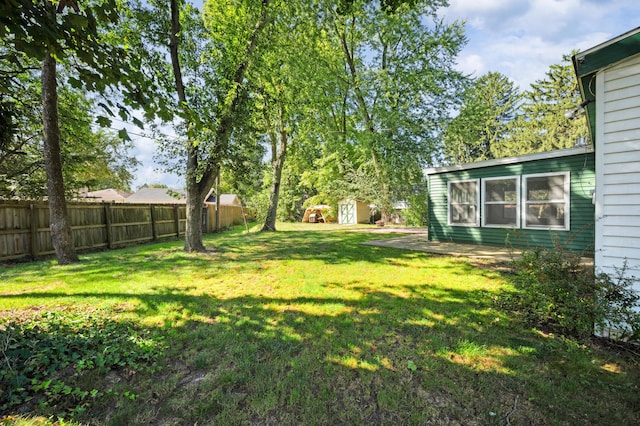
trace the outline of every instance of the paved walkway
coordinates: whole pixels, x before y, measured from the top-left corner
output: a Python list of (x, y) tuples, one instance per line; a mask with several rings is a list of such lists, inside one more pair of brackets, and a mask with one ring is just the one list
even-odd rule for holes
[(403, 249), (454, 256), (487, 259), (499, 262), (508, 262), (517, 258), (522, 254), (520, 250), (501, 247), (471, 244), (463, 244), (450, 242), (428, 241), (427, 233), (413, 233), (399, 237), (381, 240), (376, 240), (363, 243), (365, 245)]
[[(464, 244), (451, 242), (429, 241), (425, 229), (418, 230), (414, 229), (408, 232), (403, 228), (397, 229), (390, 228), (385, 231), (379, 231), (377, 232), (397, 233), (403, 236), (381, 240), (376, 240), (363, 243), (361, 244), (382, 247), (387, 247), (418, 251), (437, 254), (488, 260), (491, 263), (505, 263), (519, 259), (522, 253), (520, 249), (495, 246), (472, 244)], [(581, 264), (588, 266), (593, 266), (593, 257), (581, 257)]]

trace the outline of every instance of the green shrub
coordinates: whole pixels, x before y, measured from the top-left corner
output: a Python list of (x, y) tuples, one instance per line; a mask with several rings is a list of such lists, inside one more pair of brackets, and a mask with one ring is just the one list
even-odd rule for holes
[(499, 298), (502, 306), (520, 315), (526, 322), (570, 336), (582, 338), (592, 335), (595, 327), (598, 331), (615, 329), (618, 337), (629, 339), (637, 339), (640, 335), (640, 313), (639, 296), (632, 288), (635, 277), (625, 277), (626, 267), (619, 271), (618, 276), (613, 278), (606, 274), (595, 274), (592, 267), (582, 266), (580, 255), (566, 250), (558, 244), (554, 249), (540, 248), (525, 250), (521, 259), (514, 261), (515, 273), (512, 280), (516, 291)]
[(422, 227), (427, 226), (428, 218), (427, 195), (421, 192), (407, 197), (408, 207), (405, 213), (405, 221), (408, 226), (417, 227)]
[(596, 330), (599, 334), (610, 335), (619, 339), (636, 342), (640, 342), (640, 294), (634, 290), (633, 286), (637, 277), (627, 276), (627, 265), (626, 260), (622, 268), (617, 268), (614, 277), (604, 273), (597, 275), (596, 280), (598, 285), (597, 314), (595, 321)]

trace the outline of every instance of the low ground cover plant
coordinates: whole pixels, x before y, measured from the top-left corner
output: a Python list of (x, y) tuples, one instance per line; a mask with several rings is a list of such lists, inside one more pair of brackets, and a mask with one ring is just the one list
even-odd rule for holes
[[(583, 341), (545, 332), (512, 320), (514, 315), (497, 308), (492, 300), (515, 289), (490, 263), (360, 244), (369, 240), (398, 236), (369, 233), (346, 227), (318, 224), (288, 226), (278, 223), (278, 233), (246, 233), (238, 230), (205, 237), (209, 253), (185, 254), (180, 241), (84, 255), (80, 264), (61, 266), (52, 261), (0, 266), (0, 316), (6, 321), (24, 318), (16, 332), (34, 333), (30, 340), (58, 342), (50, 346), (76, 349), (45, 352), (52, 363), (63, 367), (49, 374), (37, 369), (37, 383), (64, 381), (46, 404), (26, 401), (0, 410), (0, 419), (10, 424), (165, 425), (286, 424), (465, 424), (469, 425), (640, 424), (639, 399), (640, 368), (635, 358)], [(89, 370), (77, 369), (81, 358), (100, 367)], [(33, 402), (47, 399), (44, 387), (34, 394)], [(6, 354), (12, 369), (18, 355)], [(92, 336), (84, 343), (75, 341), (81, 335)], [(120, 366), (116, 359), (131, 359)]]
[(57, 414), (78, 414), (86, 410), (94, 399), (116, 391), (112, 388), (95, 387), (94, 379), (116, 370), (125, 376), (141, 372), (151, 373), (157, 369), (157, 358), (163, 349), (158, 340), (149, 338), (149, 331), (140, 329), (130, 322), (113, 321), (96, 313), (88, 315), (75, 313), (47, 312), (34, 316), (6, 319), (0, 322), (0, 411), (8, 412), (14, 409), (27, 413), (34, 410), (51, 409)]

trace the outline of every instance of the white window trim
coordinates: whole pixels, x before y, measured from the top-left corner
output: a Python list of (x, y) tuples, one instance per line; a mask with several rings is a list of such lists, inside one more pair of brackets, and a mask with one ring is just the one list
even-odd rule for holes
[[(480, 227), (480, 208), (481, 210), (480, 201), (480, 179), (468, 179), (464, 180), (447, 181), (447, 222), (449, 226), (472, 227)], [(476, 182), (476, 200), (475, 223), (453, 223), (451, 220), (451, 185), (458, 183), (465, 183), (468, 182)]]
[[(563, 172), (552, 172), (532, 174), (522, 175), (521, 183), (522, 187), (521, 194), (522, 229), (541, 230), (570, 231), (570, 208), (571, 204), (570, 181), (570, 171), (565, 171)], [(527, 202), (527, 189), (526, 187), (528, 178), (552, 176), (556, 176), (559, 175), (564, 175), (564, 200), (546, 200), (546, 201), (555, 203), (563, 201), (564, 202), (565, 216), (565, 222), (563, 227), (555, 226), (527, 226), (526, 216)], [(530, 202), (534, 204), (537, 202)]]
[[(520, 228), (521, 218), (521, 179), (520, 175), (511, 175), (507, 176), (484, 178), (482, 179), (481, 188), (481, 204), (482, 212), (481, 216), (482, 220), (482, 227), (495, 228), (507, 228), (509, 229)], [(516, 206), (516, 221), (515, 225), (487, 224), (486, 221), (487, 216), (486, 211), (486, 182), (496, 180), (508, 180), (506, 179), (516, 180), (516, 198), (515, 202)], [(491, 202), (491, 204), (513, 204), (513, 202)]]

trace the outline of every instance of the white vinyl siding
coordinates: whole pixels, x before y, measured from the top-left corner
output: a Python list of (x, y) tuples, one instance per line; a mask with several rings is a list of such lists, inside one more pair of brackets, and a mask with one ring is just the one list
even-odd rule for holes
[(626, 261), (628, 268), (627, 275), (639, 275), (640, 269), (640, 78), (640, 55), (636, 55), (596, 75), (596, 203), (595, 266), (598, 271), (614, 274)]
[(487, 227), (499, 227), (516, 228), (520, 226), (520, 180), (519, 176), (514, 176), (507, 177), (487, 178), (482, 179), (482, 226)]
[(479, 179), (474, 180), (452, 181), (448, 183), (448, 225), (478, 227), (480, 218), (479, 205), (479, 196), (480, 192), (479, 183)]
[(522, 176), (523, 192), (522, 196), (523, 216), (523, 229), (542, 229), (569, 230), (570, 226), (570, 176), (568, 171), (560, 173), (549, 173), (535, 174)]

